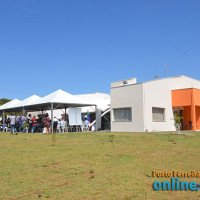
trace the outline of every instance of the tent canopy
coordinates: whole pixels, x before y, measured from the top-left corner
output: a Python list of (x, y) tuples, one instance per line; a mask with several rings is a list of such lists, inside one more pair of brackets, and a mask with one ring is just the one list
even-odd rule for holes
[(28, 106), (33, 104), (41, 99), (42, 99), (42, 98), (36, 95), (33, 95), (29, 97), (18, 103), (13, 106), (14, 107), (19, 108), (17, 107), (21, 107)]
[[(75, 96), (80, 98), (84, 100), (88, 103), (92, 104), (96, 104), (99, 110), (103, 111), (103, 112), (110, 108), (110, 96), (109, 94), (101, 93), (92, 93), (88, 94), (84, 94), (76, 95)], [(84, 113), (89, 112), (95, 112), (95, 107), (93, 106), (88, 106), (90, 107), (86, 107), (82, 108), (82, 112)]]
[(36, 103), (36, 104), (53, 103), (58, 103), (75, 104), (85, 104), (86, 102), (82, 99), (73, 95), (70, 94), (64, 91), (59, 89), (59, 90), (56, 91), (44, 97), (40, 100), (37, 102)]
[[(53, 109), (61, 109), (71, 107), (77, 107), (92, 106), (96, 106), (96, 104), (87, 103), (86, 101), (80, 98), (70, 94), (60, 89), (42, 98), (38, 97), (39, 96), (34, 95), (20, 102), (19, 100), (15, 100), (16, 103), (14, 105), (14, 103), (8, 106), (0, 107), (0, 111), (2, 110), (10, 112), (15, 112), (22, 111), (22, 109), (25, 109), (27, 111), (38, 111), (49, 110), (51, 109), (51, 105), (53, 105)], [(13, 99), (12, 103), (14, 101)]]
[(21, 101), (17, 99), (13, 99), (15, 100), (10, 101), (7, 103), (1, 106), (0, 105), (0, 110), (5, 110), (11, 108), (16, 106), (14, 105), (16, 105), (21, 102)]

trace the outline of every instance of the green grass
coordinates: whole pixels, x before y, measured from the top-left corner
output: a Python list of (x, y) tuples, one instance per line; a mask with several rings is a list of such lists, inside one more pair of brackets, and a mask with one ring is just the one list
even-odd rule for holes
[[(186, 172), (195, 171), (200, 171), (200, 135), (195, 132), (194, 136), (174, 135), (158, 135), (154, 133), (114, 133), (92, 132), (90, 133), (68, 133), (56, 135), (56, 139), (55, 146), (52, 140), (52, 135), (36, 134), (27, 134), (21, 133), (16, 136), (9, 133), (0, 133), (0, 199), (82, 199), (106, 199), (110, 200), (115, 199), (135, 199), (139, 200), (146, 199), (168, 199), (172, 200), (181, 199), (200, 199), (200, 191), (195, 192), (189, 191), (153, 191), (152, 184), (157, 180), (166, 181), (170, 178), (158, 178), (152, 177), (152, 171), (155, 170), (169, 172), (175, 170)], [(183, 178), (180, 180), (194, 181), (198, 182), (199, 178)], [(110, 135), (116, 136), (111, 140)]]

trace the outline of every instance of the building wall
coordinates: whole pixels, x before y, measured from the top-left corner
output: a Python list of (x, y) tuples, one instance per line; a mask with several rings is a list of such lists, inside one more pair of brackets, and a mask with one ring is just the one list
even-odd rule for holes
[[(175, 90), (191, 88), (200, 88), (200, 81), (187, 77), (183, 76), (178, 76), (180, 77), (174, 77), (156, 80), (144, 83), (144, 109), (145, 113), (144, 118), (144, 124), (145, 130), (152, 131), (175, 131), (174, 121), (172, 119), (174, 118), (173, 114), (172, 101), (172, 90)], [(165, 108), (165, 121), (163, 122), (153, 122), (152, 117), (152, 107), (156, 107)]]
[[(194, 88), (200, 89), (200, 81), (184, 76), (177, 76), (179, 77), (174, 77), (162, 79), (159, 79), (139, 84), (125, 85), (127, 86), (111, 88), (111, 112), (112, 110), (111, 117), (111, 131), (127, 131), (132, 132), (136, 131), (140, 132), (147, 131), (151, 132), (154, 131), (175, 131), (173, 111), (172, 104), (172, 90), (177, 90), (181, 89)], [(113, 122), (113, 108), (130, 107), (128, 106), (132, 107), (132, 118), (133, 118), (132, 122)], [(165, 108), (165, 122), (153, 122), (152, 115), (152, 107)]]
[[(195, 88), (199, 89), (200, 87), (200, 81), (184, 76), (178, 76), (180, 77), (175, 77), (162, 79), (148, 82), (144, 83), (144, 109), (145, 113), (144, 118), (144, 124), (145, 130), (152, 131), (174, 131), (175, 129), (174, 122), (172, 119), (174, 118), (173, 114), (172, 103), (172, 90), (186, 89), (191, 88)], [(165, 122), (153, 122), (152, 117), (152, 107), (156, 107), (165, 108)]]
[(200, 106), (196, 106), (196, 114), (197, 126), (197, 130), (200, 130)]
[(183, 128), (186, 130), (191, 130), (191, 127), (189, 125), (189, 121), (193, 120), (191, 118), (191, 106), (185, 106), (183, 112), (183, 117), (186, 127)]
[[(173, 112), (171, 100), (171, 88), (169, 83), (167, 84), (168, 81), (154, 81), (152, 82), (144, 83), (144, 127), (145, 131), (151, 132), (160, 131), (175, 131), (175, 128), (173, 118)], [(165, 110), (165, 118), (164, 122), (153, 122), (152, 113), (152, 109), (153, 107), (162, 108), (166, 109)]]
[[(112, 88), (111, 89), (111, 131), (114, 132), (140, 132), (144, 131), (144, 125), (143, 127), (144, 122), (143, 115), (143, 86), (142, 84), (138, 84), (136, 85), (129, 85), (120, 87)], [(130, 122), (114, 122), (113, 119), (113, 109), (116, 108), (128, 108), (126, 107), (131, 107), (132, 111), (132, 121)]]

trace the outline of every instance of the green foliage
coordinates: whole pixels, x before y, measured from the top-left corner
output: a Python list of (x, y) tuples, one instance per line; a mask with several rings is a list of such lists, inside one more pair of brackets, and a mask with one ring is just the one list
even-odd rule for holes
[(110, 135), (108, 140), (110, 143), (114, 143), (115, 137), (114, 135)]
[(183, 117), (181, 117), (179, 113), (176, 111), (174, 113), (175, 118), (173, 119), (175, 124), (177, 124), (181, 125), (181, 119), (182, 121)]
[(109, 142), (112, 143), (113, 147), (113, 152), (114, 150), (114, 142), (116, 137), (114, 136), (116, 135), (110, 135), (108, 139)]
[[(11, 99), (3, 98), (1, 98), (0, 101), (0, 106), (7, 103), (11, 101)], [(22, 114), (22, 112), (16, 112), (15, 115), (17, 116)], [(5, 116), (9, 115), (9, 113), (5, 113)]]
[(9, 102), (10, 101), (12, 100), (5, 98), (1, 98), (0, 101), (0, 106), (4, 104)]
[(25, 128), (23, 127), (28, 127), (28, 122), (26, 121), (23, 125), (22, 127)]
[(181, 119), (183, 119), (183, 117), (177, 116), (174, 118), (174, 122), (180, 125), (181, 123)]
[(52, 137), (53, 145), (54, 146), (55, 146), (56, 140), (56, 133), (54, 132)]

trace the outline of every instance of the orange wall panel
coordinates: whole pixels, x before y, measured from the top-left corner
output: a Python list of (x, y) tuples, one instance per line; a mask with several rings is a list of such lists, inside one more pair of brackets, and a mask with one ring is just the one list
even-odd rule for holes
[[(189, 121), (192, 121), (192, 130), (200, 130), (200, 90), (198, 89), (191, 88), (189, 89), (173, 90), (172, 93), (172, 106), (175, 107), (183, 106), (184, 107), (183, 114), (183, 119), (186, 125), (189, 125)], [(190, 129), (190, 127), (186, 127), (186, 129)]]
[[(189, 125), (189, 121), (191, 121), (191, 107), (190, 106), (186, 106), (185, 108), (184, 106), (183, 115), (183, 120), (188, 127)], [(185, 130), (188, 130), (192, 128), (186, 127), (185, 126)]]
[(196, 117), (197, 125), (196, 123), (197, 129), (198, 130), (200, 130), (200, 106), (196, 106)]
[(184, 89), (180, 90), (173, 90), (172, 93), (172, 105), (173, 107), (182, 106), (190, 106), (192, 102), (191, 101), (192, 89)]
[(200, 90), (196, 89), (193, 89), (194, 99), (194, 101), (195, 105), (200, 106)]

